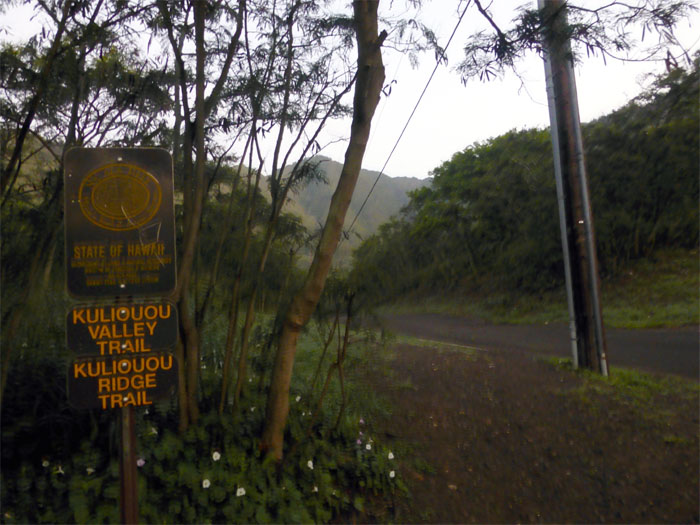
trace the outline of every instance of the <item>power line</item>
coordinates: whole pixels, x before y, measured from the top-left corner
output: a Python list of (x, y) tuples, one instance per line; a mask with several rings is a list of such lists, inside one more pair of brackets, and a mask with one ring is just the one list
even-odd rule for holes
[[(345, 238), (349, 238), (349, 236), (352, 231), (354, 225), (369, 199), (392, 156), (403, 136), (406, 130), (425, 94), (442, 60), (438, 60), (430, 76), (406, 122), (401, 132), (373, 184), (369, 192), (365, 198), (348, 229), (341, 238), (339, 245), (340, 246)], [(458, 20), (443, 51), (443, 56), (446, 52), (472, 0), (469, 0)]]

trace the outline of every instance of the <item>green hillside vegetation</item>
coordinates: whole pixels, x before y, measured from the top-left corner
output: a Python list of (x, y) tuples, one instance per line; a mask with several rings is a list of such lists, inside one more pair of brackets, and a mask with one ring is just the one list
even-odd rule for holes
[[(380, 225), (386, 222), (400, 211), (409, 201), (409, 193), (427, 185), (430, 181), (409, 177), (390, 177), (384, 174), (381, 175), (364, 208), (358, 217), (358, 212), (378, 177), (379, 172), (362, 169), (357, 184), (344, 225), (346, 236), (334, 258), (335, 263), (341, 265), (349, 263), (352, 251), (358, 247), (363, 240), (376, 233)], [(325, 157), (317, 156), (310, 160), (317, 167), (320, 177), (304, 185), (291, 195), (285, 209), (301, 218), (303, 224), (312, 232), (318, 230), (320, 224), (325, 222), (332, 194), (336, 187), (342, 168), (342, 164)], [(357, 219), (350, 230), (350, 226), (357, 215)]]
[[(602, 281), (602, 304), (604, 321), (607, 327), (622, 328), (647, 328), (680, 326), (700, 321), (700, 274), (698, 270), (698, 250), (672, 249), (657, 250), (651, 257), (631, 261), (624, 272)], [(568, 321), (568, 315), (564, 287), (559, 287), (552, 290), (528, 293), (509, 290), (456, 290), (439, 294), (421, 292), (409, 293), (399, 298), (394, 298), (389, 306), (381, 308), (396, 313), (428, 312), (478, 318), (497, 323), (536, 324)]]
[[(408, 193), (427, 185), (427, 181), (408, 177), (392, 177), (382, 174), (361, 214), (353, 227), (353, 236), (364, 238), (375, 232), (380, 224), (388, 221), (390, 217), (399, 212), (409, 201)], [(324, 157), (315, 157), (312, 162), (318, 162), (318, 168), (325, 180), (313, 180), (292, 197), (311, 218), (322, 223), (327, 214), (331, 196), (337, 184), (343, 164)], [(361, 170), (358, 182), (350, 206), (350, 210), (345, 222), (345, 229), (349, 228), (376, 180), (379, 173), (371, 170)]]
[[(549, 130), (514, 130), (461, 151), (433, 171), (432, 185), (415, 191), (401, 215), (381, 227), (379, 233), (366, 240), (354, 254), (354, 279), (378, 302), (396, 301), (403, 297), (415, 305), (417, 297), (459, 296), (461, 304), (476, 301), (482, 314), (497, 320), (524, 320), (511, 310), (519, 303), (540, 303), (543, 297), (562, 297), (564, 276)], [(601, 273), (609, 289), (620, 291), (613, 283), (624, 281), (629, 290), (631, 265), (646, 265), (645, 276), (654, 272), (654, 262), (660, 260), (665, 274), (669, 273), (668, 253), (674, 253), (683, 261), (673, 285), (655, 299), (677, 296), (680, 311), (660, 324), (697, 323), (697, 252), (698, 240), (698, 132), (698, 60), (690, 71), (676, 70), (654, 82), (649, 90), (620, 109), (583, 126), (589, 178)], [(625, 292), (630, 301), (649, 288), (649, 281), (638, 281), (638, 292)], [(632, 318), (642, 314), (629, 312), (616, 322), (637, 326)], [(623, 311), (619, 292), (609, 298)]]

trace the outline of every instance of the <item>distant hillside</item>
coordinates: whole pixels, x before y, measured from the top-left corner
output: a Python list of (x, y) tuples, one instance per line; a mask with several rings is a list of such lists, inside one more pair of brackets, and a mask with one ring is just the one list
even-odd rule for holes
[[(353, 227), (349, 239), (343, 242), (337, 258), (345, 258), (366, 238), (377, 231), (378, 227), (400, 211), (409, 201), (408, 193), (430, 183), (430, 179), (420, 179), (408, 177), (390, 177), (382, 174), (368, 201)], [(324, 224), (332, 195), (336, 187), (342, 168), (342, 164), (320, 156), (320, 167), (329, 183), (314, 182), (304, 187), (296, 194), (292, 194), (288, 211), (301, 215), (305, 225), (312, 230), (318, 229), (320, 224)], [(347, 230), (360, 209), (379, 173), (375, 171), (361, 170), (355, 191), (346, 217), (345, 228)]]

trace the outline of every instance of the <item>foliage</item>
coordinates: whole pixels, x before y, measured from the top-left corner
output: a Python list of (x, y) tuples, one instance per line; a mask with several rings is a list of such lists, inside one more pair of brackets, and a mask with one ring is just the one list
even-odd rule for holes
[(546, 362), (563, 370), (567, 370), (580, 376), (584, 381), (577, 388), (569, 391), (567, 395), (574, 395), (583, 400), (588, 400), (592, 394), (606, 394), (620, 402), (638, 415), (640, 421), (662, 422), (666, 427), (670, 427), (674, 415), (668, 409), (664, 402), (668, 399), (685, 400), (696, 403), (700, 394), (700, 386), (695, 382), (673, 375), (660, 375), (624, 368), (612, 367), (608, 377), (580, 368), (574, 372), (569, 358), (541, 358)]
[[(603, 315), (606, 327), (637, 329), (661, 327), (672, 327), (697, 324), (700, 319), (700, 298), (697, 293), (700, 282), (698, 271), (698, 250), (660, 249), (649, 257), (630, 262), (622, 272), (602, 282)], [(554, 290), (525, 293), (519, 290), (498, 290), (484, 291), (472, 290), (467, 294), (459, 290), (446, 294), (412, 294), (402, 297), (381, 309), (390, 309), (392, 313), (438, 313), (483, 319), (495, 324), (543, 324), (568, 321), (565, 292), (562, 287)]]
[[(183, 434), (177, 433), (177, 415), (171, 402), (136, 410), (140, 519), (149, 523), (235, 522), (284, 523), (328, 522), (345, 515), (363, 515), (366, 500), (405, 490), (389, 450), (370, 433), (376, 401), (357, 384), (350, 387), (350, 405), (337, 428), (335, 424), (340, 394), (335, 384), (310, 432), (311, 410), (316, 408), (316, 393), (307, 389), (319, 355), (311, 333), (299, 350), (299, 372), (292, 386), (293, 399), (287, 438), (290, 445), (282, 465), (263, 457), (259, 439), (264, 413), (264, 389), (248, 388), (239, 412), (234, 416), (218, 417), (214, 404)], [(4, 523), (54, 523), (119, 522), (118, 437), (114, 413), (74, 412), (66, 406), (65, 395), (58, 386), (64, 376), (51, 359), (18, 369), (9, 391), (17, 396), (6, 400), (10, 411), (3, 410), (3, 459), (2, 484)], [(56, 398), (36, 405), (48, 407), (44, 416), (13, 411), (15, 404), (30, 399), (25, 388), (47, 392), (47, 378), (55, 383)], [(208, 374), (209, 367), (204, 367), (202, 386), (205, 392), (218, 387), (218, 373)], [(352, 366), (365, 360), (370, 350), (358, 344), (349, 355)], [(33, 424), (36, 417), (48, 426)], [(60, 437), (61, 422), (68, 427)], [(258, 335), (264, 341), (264, 331)]]
[[(413, 191), (411, 201), (397, 219), (382, 227), (379, 233), (366, 241), (355, 253), (355, 279), (363, 285), (363, 291), (379, 300), (411, 292), (428, 292), (479, 288), (483, 291), (512, 290), (535, 294), (558, 288), (564, 280), (550, 142), (547, 130), (514, 131), (467, 148), (434, 170), (432, 186)], [(698, 60), (690, 71), (676, 70), (656, 81), (650, 90), (624, 107), (583, 127), (600, 264), (604, 276), (618, 275), (632, 260), (650, 256), (664, 246), (689, 249), (698, 247), (698, 184), (697, 171), (700, 122), (698, 116)]]
[(657, 246), (677, 246), (694, 249), (698, 243), (698, 150), (700, 122), (698, 116), (698, 59), (689, 73), (679, 69), (656, 80), (651, 90), (621, 109), (588, 125), (585, 129), (593, 204), (599, 250), (603, 266), (608, 272), (615, 273), (621, 265), (632, 259), (651, 254)]
[[(669, 48), (677, 44), (673, 32), (674, 27), (689, 16), (692, 11), (697, 9), (693, 3), (685, 1), (640, 0), (632, 4), (619, 1), (612, 1), (592, 7), (587, 2), (547, 2), (542, 9), (521, 6), (510, 27), (501, 26), (495, 19), (491, 11), (492, 4), (482, 6), (481, 0), (474, 0), (475, 7), (488, 22), (489, 30), (482, 30), (472, 34), (464, 48), (464, 58), (457, 68), (465, 82), (474, 77), (487, 81), (502, 74), (509, 69), (515, 69), (515, 64), (527, 54), (533, 51), (541, 55), (547, 50), (547, 40), (554, 43), (569, 42), (575, 59), (585, 50), (586, 56), (599, 55), (605, 60), (611, 58), (619, 60), (629, 59), (632, 51), (642, 49), (648, 60), (665, 58), (667, 62), (677, 66), (676, 60), (670, 53)], [(645, 42), (645, 35), (654, 33), (659, 36), (655, 43)]]

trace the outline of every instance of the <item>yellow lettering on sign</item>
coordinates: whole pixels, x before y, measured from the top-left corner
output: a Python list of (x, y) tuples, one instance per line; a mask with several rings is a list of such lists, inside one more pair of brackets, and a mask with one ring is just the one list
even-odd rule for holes
[(98, 398), (101, 402), (101, 407), (103, 410), (111, 408), (118, 408), (130, 406), (140, 406), (151, 405), (153, 402), (148, 399), (146, 391), (142, 390), (143, 391), (130, 392), (123, 394), (106, 394), (98, 395)]
[(84, 362), (79, 363), (75, 362), (73, 368), (74, 378), (83, 377), (83, 378), (87, 377), (85, 370), (85, 367), (86, 363)]
[(98, 392), (116, 392), (128, 390), (142, 390), (146, 388), (154, 388), (156, 385), (156, 377), (155, 373), (148, 373), (146, 374), (136, 374), (132, 376), (106, 377), (102, 377), (98, 379)]
[(102, 356), (129, 353), (143, 353), (152, 351), (146, 342), (146, 337), (154, 337), (160, 321), (166, 321), (172, 319), (176, 312), (170, 303), (150, 304), (115, 306), (85, 307), (74, 308), (71, 312), (69, 320), (74, 325), (84, 325), (90, 337)]
[[(102, 409), (149, 405), (153, 402), (148, 398), (149, 392), (157, 387), (157, 372), (173, 369), (175, 357), (171, 354), (159, 354), (146, 356), (137, 354), (132, 357), (121, 357), (113, 359), (90, 359), (80, 362), (74, 362), (72, 372), (74, 379), (86, 379), (96, 381), (97, 385), (97, 398)], [(110, 341), (102, 341), (102, 349), (107, 353), (113, 342), (119, 344), (119, 341)], [(134, 339), (134, 346), (142, 345), (142, 340)]]
[(127, 244), (127, 256), (161, 256), (165, 254), (165, 247), (163, 242), (153, 242), (147, 244), (133, 243)]
[(155, 305), (151, 304), (147, 305), (128, 305), (122, 306), (100, 307), (75, 308), (72, 312), (72, 320), (73, 324), (102, 324), (135, 321), (133, 322), (144, 321), (151, 321), (154, 328), (157, 321), (168, 319), (173, 315), (172, 306), (168, 303)]
[(75, 245), (73, 248), (73, 257), (82, 259), (83, 258), (105, 258), (105, 245)]
[(114, 323), (101, 325), (87, 326), (88, 330), (93, 340), (130, 338), (137, 337), (143, 337), (145, 334), (145, 329), (148, 328), (149, 335), (153, 335), (157, 322), (146, 323), (141, 322), (137, 322), (132, 324), (128, 323), (124, 323), (118, 324)]
[(145, 339), (141, 338), (135, 339), (126, 339), (122, 341), (112, 340), (104, 340), (96, 341), (101, 355), (118, 355), (124, 353), (141, 353), (150, 352), (151, 348), (145, 346)]

